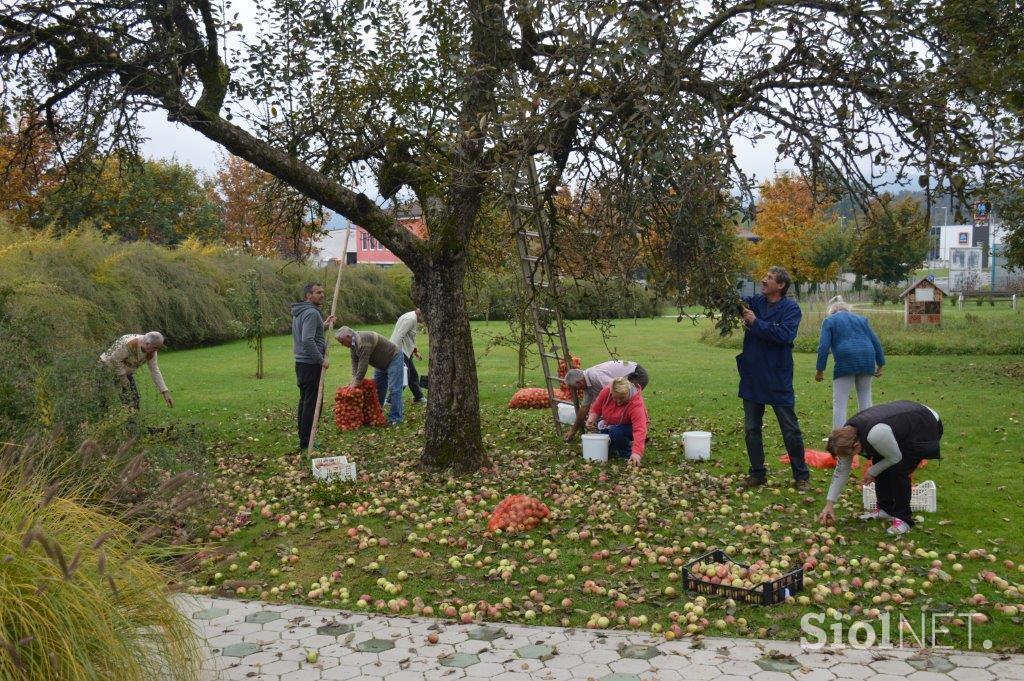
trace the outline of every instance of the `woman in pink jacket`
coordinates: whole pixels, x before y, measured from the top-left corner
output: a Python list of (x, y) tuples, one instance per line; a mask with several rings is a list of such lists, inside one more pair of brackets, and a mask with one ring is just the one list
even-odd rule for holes
[(610, 436), (610, 453), (621, 458), (628, 458), (631, 465), (639, 466), (644, 452), (649, 423), (649, 416), (642, 395), (642, 390), (623, 377), (615, 379), (609, 386), (602, 389), (590, 409), (587, 420), (587, 429), (592, 430), (596, 427), (599, 432)]

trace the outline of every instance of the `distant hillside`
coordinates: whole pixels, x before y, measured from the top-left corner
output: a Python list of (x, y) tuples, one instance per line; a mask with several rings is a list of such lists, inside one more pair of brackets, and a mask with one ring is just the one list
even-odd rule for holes
[[(970, 222), (971, 216), (971, 211), (969, 207), (951, 199), (948, 195), (933, 195), (931, 222), (932, 226), (940, 226), (944, 224), (964, 224)], [(834, 210), (839, 215), (852, 220), (859, 211), (852, 200), (848, 196), (838, 203)], [(892, 194), (897, 200), (908, 196), (916, 200), (924, 211), (926, 204), (926, 195), (924, 191), (900, 190)], [(957, 214), (958, 206), (962, 215), (958, 219)], [(993, 211), (993, 219), (998, 219), (998, 215)]]

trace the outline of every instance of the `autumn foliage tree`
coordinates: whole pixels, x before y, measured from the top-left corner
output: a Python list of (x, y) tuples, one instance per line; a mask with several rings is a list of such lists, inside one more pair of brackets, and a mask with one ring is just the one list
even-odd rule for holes
[(818, 239), (836, 220), (826, 212), (835, 202), (823, 198), (807, 177), (793, 173), (784, 173), (762, 184), (755, 225), (753, 230), (761, 239), (752, 249), (761, 272), (774, 265), (785, 267), (793, 278), (795, 291), (799, 294), (799, 284), (806, 282), (822, 281), (835, 275), (824, 270), (810, 259), (807, 247)]
[(216, 176), (216, 191), (214, 195), (223, 223), (222, 239), (224, 243), (242, 248), (247, 253), (299, 260), (307, 258), (316, 239), (322, 234), (327, 215), (319, 205), (250, 163), (236, 156), (224, 154), (220, 159)]
[(0, 196), (0, 210), (13, 227), (28, 228), (40, 221), (40, 210), (46, 198), (63, 179), (63, 171), (55, 157), (55, 145), (47, 129), (40, 124), (37, 113), (31, 112), (11, 123), (5, 116), (0, 116), (0, 176), (3, 186)]

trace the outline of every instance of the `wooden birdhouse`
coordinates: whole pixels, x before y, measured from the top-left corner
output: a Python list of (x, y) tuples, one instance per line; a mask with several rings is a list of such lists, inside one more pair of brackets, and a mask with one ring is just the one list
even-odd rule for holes
[(934, 325), (941, 325), (942, 300), (945, 294), (934, 282), (931, 277), (925, 277), (906, 289), (900, 294), (904, 302), (904, 321), (906, 326), (923, 324)]

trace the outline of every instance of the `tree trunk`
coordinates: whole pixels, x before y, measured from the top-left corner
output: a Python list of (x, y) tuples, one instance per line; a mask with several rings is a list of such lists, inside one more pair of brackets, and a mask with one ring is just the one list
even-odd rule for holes
[(429, 373), (430, 381), (425, 424), (425, 440), (420, 463), (430, 468), (453, 469), (458, 473), (471, 472), (488, 463), (482, 444), (476, 364), (464, 291), (465, 263), (443, 258), (438, 258), (419, 267), (416, 286), (420, 307), (425, 310), (429, 336), (430, 358)]

